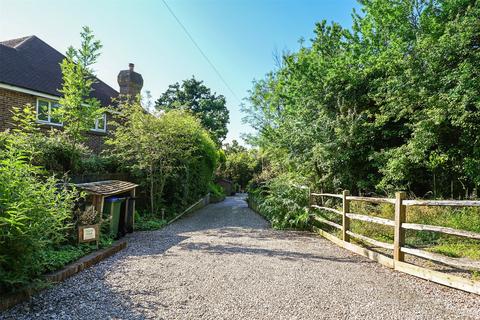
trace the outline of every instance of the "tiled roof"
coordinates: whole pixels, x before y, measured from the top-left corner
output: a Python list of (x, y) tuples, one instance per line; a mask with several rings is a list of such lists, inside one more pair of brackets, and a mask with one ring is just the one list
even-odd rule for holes
[[(40, 39), (35, 36), (29, 36), (0, 42), (0, 83), (16, 86), (56, 96), (60, 96), (59, 90), (62, 85), (62, 75), (60, 65), (65, 56)], [(99, 80), (92, 87), (93, 91), (92, 96), (97, 98), (105, 106), (112, 104), (111, 98), (118, 97), (118, 92), (103, 82)]]
[(97, 194), (107, 196), (121, 193), (129, 191), (138, 186), (138, 185), (130, 182), (115, 180), (105, 180), (107, 181), (102, 181), (86, 183), (76, 184), (76, 187), (89, 193), (93, 194)]

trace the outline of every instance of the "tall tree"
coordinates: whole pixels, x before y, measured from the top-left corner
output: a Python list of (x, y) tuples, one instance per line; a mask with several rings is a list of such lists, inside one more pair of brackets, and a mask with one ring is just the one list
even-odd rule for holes
[[(59, 118), (63, 123), (63, 132), (67, 138), (66, 141), (74, 153), (81, 142), (86, 139), (84, 134), (92, 128), (96, 120), (100, 118), (105, 110), (102, 108), (99, 100), (91, 96), (92, 86), (97, 80), (95, 76), (93, 66), (99, 57), (102, 46), (99, 40), (95, 40), (92, 30), (86, 26), (82, 28), (81, 37), (81, 46), (77, 49), (71, 46), (67, 50), (66, 57), (61, 64), (63, 80), (62, 88), (59, 90), (62, 95), (59, 101), (59, 107), (54, 112), (54, 116)], [(70, 161), (76, 161), (73, 156)], [(71, 163), (72, 169), (75, 165)]]
[(225, 138), (228, 131), (227, 126), (229, 122), (229, 112), (226, 106), (226, 100), (224, 96), (214, 93), (200, 81), (193, 78), (184, 80), (181, 85), (177, 83), (170, 85), (168, 89), (164, 92), (156, 102), (155, 107), (160, 111), (165, 111), (178, 109), (183, 110), (187, 110), (193, 113), (200, 121), (203, 127), (208, 130), (214, 139), (220, 144)]
[(259, 133), (250, 141), (261, 147), (269, 160), (273, 172), (293, 172), (308, 178), (316, 187), (331, 190), (343, 188), (353, 191), (389, 193), (395, 190), (404, 189), (421, 196), (429, 192), (437, 196), (463, 196), (479, 186), (480, 122), (479, 78), (480, 63), (479, 36), (480, 2), (473, 0), (362, 0), (362, 14), (354, 13), (353, 27), (348, 30), (335, 23), (329, 25), (324, 21), (317, 24), (311, 44), (302, 46), (298, 52), (285, 54), (280, 67), (255, 83), (245, 108), (247, 120)]

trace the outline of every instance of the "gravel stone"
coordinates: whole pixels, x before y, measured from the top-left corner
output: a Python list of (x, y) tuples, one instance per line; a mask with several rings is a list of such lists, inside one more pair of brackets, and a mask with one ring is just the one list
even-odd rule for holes
[(133, 233), (128, 238), (128, 248), (55, 286), (36, 295), (29, 301), (0, 314), (1, 319), (237, 319), (480, 319), (480, 297), (396, 272), (341, 248), (326, 240), (307, 232), (276, 231), (261, 217), (247, 208), (245, 201), (240, 197), (229, 197), (223, 202), (210, 205), (158, 231)]

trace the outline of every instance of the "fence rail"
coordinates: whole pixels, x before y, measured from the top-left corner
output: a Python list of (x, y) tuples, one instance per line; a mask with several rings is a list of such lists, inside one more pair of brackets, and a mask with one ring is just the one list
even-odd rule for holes
[[(457, 207), (480, 207), (480, 201), (420, 200), (406, 200), (405, 192), (397, 192), (395, 198), (381, 198), (350, 196), (347, 190), (341, 194), (321, 193), (310, 192), (310, 209), (329, 211), (342, 216), (342, 221), (341, 225), (316, 215), (314, 210), (310, 215), (312, 219), (322, 224), (331, 226), (341, 230), (342, 235), (340, 239), (320, 228), (314, 228), (319, 234), (341, 246), (399, 271), (455, 288), (474, 293), (480, 294), (480, 282), (432, 270), (405, 262), (405, 253), (453, 267), (480, 271), (480, 261), (463, 258), (453, 258), (419, 249), (407, 247), (405, 243), (405, 230), (411, 230), (435, 232), (472, 239), (480, 240), (480, 233), (446, 227), (422, 224), (410, 223), (406, 222), (406, 211), (408, 206), (434, 206)], [(394, 244), (383, 242), (350, 231), (350, 220), (380, 224), (394, 228)], [(395, 219), (393, 220), (350, 212), (350, 201), (360, 201), (372, 203), (384, 203), (393, 204), (395, 209)], [(393, 259), (389, 257), (352, 243), (350, 237), (373, 246), (393, 251)], [(342, 211), (324, 206), (323, 197), (330, 197), (342, 199)], [(314, 204), (311, 197), (322, 197), (322, 206)]]

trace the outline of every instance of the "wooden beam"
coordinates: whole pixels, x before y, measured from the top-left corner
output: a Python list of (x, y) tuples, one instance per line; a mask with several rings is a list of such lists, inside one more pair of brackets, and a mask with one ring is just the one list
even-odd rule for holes
[(349, 236), (347, 232), (349, 231), (350, 227), (350, 221), (348, 217), (347, 218), (347, 214), (350, 210), (350, 205), (349, 201), (347, 198), (348, 194), (349, 196), (349, 192), (348, 190), (344, 190), (342, 196), (343, 207), (342, 214), (342, 227), (343, 225), (342, 232), (342, 239), (347, 242), (351, 242)]
[(358, 214), (351, 213), (347, 213), (347, 217), (354, 220), (358, 220), (362, 221), (375, 223), (394, 227), (395, 225), (395, 221), (388, 219), (377, 217), (370, 216)]
[(423, 267), (416, 266), (411, 264), (399, 261), (395, 261), (391, 258), (351, 243), (348, 243), (321, 229), (313, 227), (313, 230), (321, 236), (331, 241), (341, 247), (368, 258), (394, 270), (450, 287), (468, 292), (475, 293), (480, 295), (480, 282), (471, 280), (461, 277), (427, 269)]
[(476, 207), (480, 207), (480, 201), (460, 200), (406, 200), (405, 202), (404, 200), (404, 205), (409, 206), (443, 206), (464, 207), (469, 206)]
[(394, 261), (404, 261), (404, 254), (401, 249), (405, 244), (405, 231), (402, 227), (402, 223), (404, 223), (406, 218), (406, 208), (403, 204), (403, 200), (407, 197), (405, 192), (396, 192), (395, 213), (395, 220), (394, 243)]
[(374, 246), (390, 250), (393, 250), (394, 248), (393, 244), (391, 244), (379, 241), (373, 239), (356, 233), (349, 231), (346, 233), (352, 237), (353, 237), (370, 244)]
[(342, 199), (342, 194), (338, 194), (324, 193), (311, 193), (312, 196), (322, 196), (333, 197)]
[(346, 242), (323, 230), (315, 227), (314, 226), (313, 230), (323, 237), (331, 241), (341, 247), (363, 256), (368, 258), (381, 264), (385, 266), (394, 269), (394, 260), (386, 256), (365, 248), (363, 248), (357, 245), (352, 243)]
[(457, 236), (480, 240), (480, 233), (456, 229), (447, 227), (443, 227), (430, 225), (419, 224), (409, 223), (403, 223), (403, 228), (405, 229), (412, 230), (427, 231), (438, 232), (446, 234), (455, 235)]
[(342, 228), (342, 226), (338, 224), (328, 220), (321, 217), (315, 216), (316, 215), (311, 215), (312, 219), (313, 219), (321, 223), (323, 223), (334, 227), (341, 230)]
[(420, 278), (434, 282), (447, 286), (469, 292), (473, 293), (480, 294), (480, 282), (471, 280), (465, 278), (427, 269), (425, 268), (399, 261), (395, 261), (394, 269)]
[(323, 210), (329, 211), (337, 214), (342, 215), (342, 214), (343, 213), (338, 210), (332, 208), (326, 207), (315, 205), (311, 205), (311, 209), (312, 208)]
[(453, 258), (449, 257), (439, 254), (418, 249), (401, 247), (402, 252), (416, 256), (426, 259), (442, 263), (443, 264), (451, 266), (458, 268), (462, 268), (470, 270), (480, 271), (480, 261), (477, 261), (466, 258)]
[(370, 197), (352, 196), (348, 196), (347, 199), (351, 201), (362, 201), (376, 203), (386, 203), (395, 204), (395, 199), (387, 198), (380, 198)]

